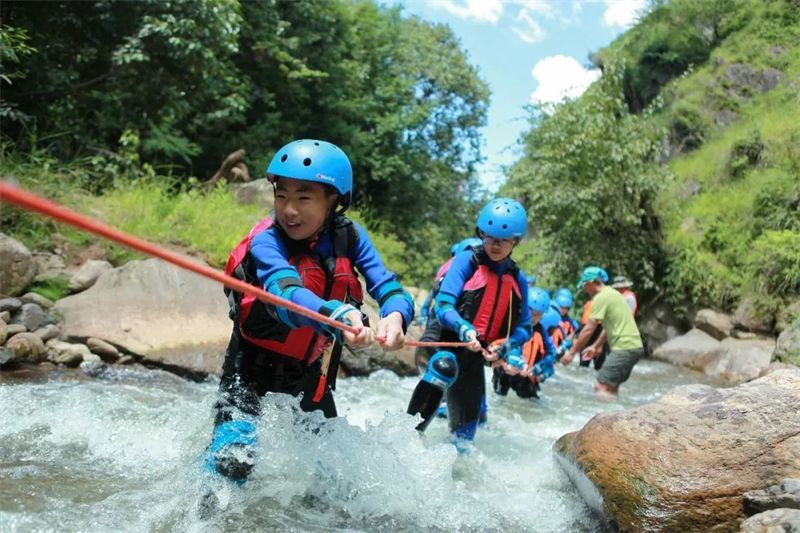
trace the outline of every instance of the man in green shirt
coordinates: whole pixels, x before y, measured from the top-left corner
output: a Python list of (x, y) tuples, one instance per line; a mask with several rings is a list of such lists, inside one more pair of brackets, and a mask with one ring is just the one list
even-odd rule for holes
[(632, 368), (644, 354), (641, 336), (634, 319), (633, 314), (624, 297), (616, 290), (604, 284), (603, 277), (605, 272), (601, 267), (591, 266), (585, 269), (578, 285), (593, 299), (588, 323), (583, 327), (579, 336), (570, 349), (561, 359), (562, 364), (567, 365), (588, 343), (595, 329), (602, 323), (603, 332), (594, 344), (584, 350), (583, 355), (593, 357), (599, 354), (607, 337), (611, 350), (605, 363), (598, 372), (594, 391), (603, 394), (616, 395), (620, 384), (629, 378)]

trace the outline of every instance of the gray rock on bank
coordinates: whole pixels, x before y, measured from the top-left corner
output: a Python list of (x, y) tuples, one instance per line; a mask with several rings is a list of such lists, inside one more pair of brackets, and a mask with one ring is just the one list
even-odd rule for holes
[(59, 300), (54, 309), (63, 317), (62, 336), (68, 340), (83, 342), (91, 336), (157, 363), (203, 373), (219, 373), (232, 326), (228, 313), (227, 300), (220, 285), (193, 273), (179, 269), (160, 260), (150, 259), (142, 261), (132, 261), (121, 267), (103, 272), (94, 285), (85, 291)]
[(113, 267), (108, 261), (100, 260), (88, 260), (83, 264), (75, 274), (73, 274), (68, 283), (68, 289), (72, 292), (79, 292), (85, 290), (94, 285), (103, 272), (113, 269)]
[(31, 253), (23, 244), (4, 233), (0, 233), (0, 297), (20, 295), (36, 275), (36, 264)]

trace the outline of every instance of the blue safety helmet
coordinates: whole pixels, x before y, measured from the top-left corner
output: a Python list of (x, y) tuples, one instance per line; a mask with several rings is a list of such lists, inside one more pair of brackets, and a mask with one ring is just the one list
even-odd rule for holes
[(309, 181), (331, 186), (336, 189), (339, 194), (339, 203), (345, 211), (351, 203), (353, 186), (353, 173), (351, 164), (346, 154), (337, 146), (326, 141), (311, 139), (303, 139), (290, 142), (278, 150), (266, 169), (267, 178), (274, 183), (278, 177)]
[(496, 198), (487, 203), (480, 212), (476, 224), (479, 231), (489, 236), (500, 239), (512, 238), (517, 239), (523, 238), (527, 230), (527, 213), (521, 204), (515, 200), (508, 198)]
[(609, 278), (607, 272), (603, 268), (596, 266), (590, 266), (585, 268), (581, 277), (577, 285), (578, 289), (582, 289), (585, 283), (595, 281), (599, 279), (604, 283), (607, 283)]
[(569, 289), (565, 288), (560, 288), (556, 293), (555, 300), (559, 307), (564, 308), (570, 308), (573, 303), (573, 295)]
[(466, 250), (473, 250), (478, 246), (482, 245), (482, 240), (475, 237), (470, 237), (472, 238), (467, 238), (455, 244), (451, 248), (451, 255), (455, 255)]
[(528, 306), (532, 312), (541, 313), (545, 313), (550, 305), (550, 299), (547, 293), (544, 289), (537, 287), (532, 287), (528, 293)]

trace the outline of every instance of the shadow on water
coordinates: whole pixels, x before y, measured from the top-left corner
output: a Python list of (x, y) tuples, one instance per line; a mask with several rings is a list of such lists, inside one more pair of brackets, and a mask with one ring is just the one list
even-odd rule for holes
[[(0, 529), (12, 531), (67, 530), (98, 531), (240, 531), (263, 530), (320, 531), (606, 531), (601, 520), (582, 499), (552, 454), (551, 446), (562, 434), (579, 429), (596, 413), (627, 408), (655, 400), (677, 384), (704, 382), (700, 375), (653, 361), (642, 361), (616, 401), (598, 401), (592, 392), (593, 370), (563, 367), (544, 386), (541, 401), (489, 395), (489, 423), (479, 429), (472, 452), (461, 456), (450, 443), (446, 421), (437, 419), (422, 438), (413, 430), (416, 422), (403, 413), (417, 380), (379, 371), (370, 377), (340, 380), (336, 396), (342, 418), (327, 420), (316, 414), (298, 416), (289, 397), (267, 395), (258, 428), (258, 462), (250, 480), (242, 487), (204, 477), (201, 456), (210, 436), (216, 383), (193, 383), (159, 370), (112, 367), (90, 379), (75, 369), (22, 375), (0, 374)], [(199, 498), (213, 483), (222, 509), (205, 520), (197, 517)]]

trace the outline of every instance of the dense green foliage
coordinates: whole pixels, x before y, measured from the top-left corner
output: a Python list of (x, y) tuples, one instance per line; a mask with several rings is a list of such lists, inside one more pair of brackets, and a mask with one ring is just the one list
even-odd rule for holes
[(638, 116), (630, 113), (622, 96), (622, 74), (611, 65), (603, 77), (579, 100), (563, 104), (550, 114), (545, 112), (536, 116), (534, 127), (524, 139), (524, 155), (513, 167), (505, 189), (510, 194), (524, 198), (538, 241), (533, 245), (548, 249), (546, 257), (534, 270), (547, 273), (548, 281), (571, 281), (586, 263), (601, 264), (612, 273), (633, 275), (640, 286), (650, 288), (656, 285), (663, 274), (663, 258), (661, 254), (661, 236), (653, 205), (657, 193), (669, 178), (660, 164), (663, 133), (648, 120), (649, 116)]
[[(532, 221), (541, 238), (527, 245), (531, 269), (543, 272), (553, 281), (573, 280), (580, 266), (596, 262), (633, 277), (639, 290), (655, 288), (679, 310), (707, 306), (730, 310), (744, 297), (755, 297), (760, 310), (770, 312), (800, 295), (800, 247), (800, 84), (800, 8), (791, 0), (747, 0), (695, 2), (675, 0), (657, 4), (643, 20), (592, 59), (604, 69), (604, 78), (579, 99), (531, 116), (532, 129), (524, 136), (524, 156), (512, 170), (508, 191), (531, 198)], [(658, 136), (668, 155), (658, 161)], [(635, 206), (640, 207), (638, 225), (635, 221)], [(598, 106), (603, 99), (616, 105)], [(619, 191), (616, 202), (608, 191)]]
[(441, 250), (460, 237), (475, 211), (469, 200), (475, 189), (474, 166), (480, 159), (477, 129), (485, 123), (488, 91), (449, 28), (402, 16), (399, 9), (379, 6), (368, 0), (306, 0), (250, 2), (235, 0), (202, 0), (194, 2), (137, 1), (0, 3), (0, 46), (15, 53), (5, 55), (3, 82), (1, 109), (6, 110), (2, 132), (12, 151), (31, 153), (44, 150), (58, 162), (75, 161), (74, 176), (78, 185), (96, 194), (108, 190), (123, 180), (142, 177), (178, 184), (172, 191), (183, 190), (190, 176), (208, 179), (226, 154), (245, 147), (252, 175), (258, 176), (276, 149), (293, 138), (318, 137), (337, 143), (350, 155), (355, 171), (356, 203), (368, 225), (397, 235), (405, 245), (414, 276), (428, 278)]

